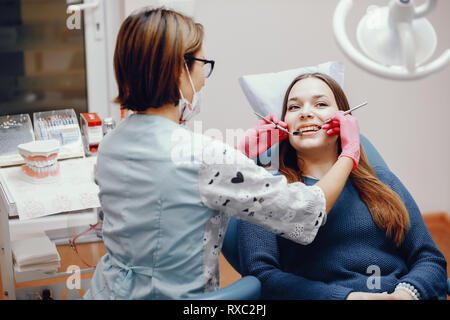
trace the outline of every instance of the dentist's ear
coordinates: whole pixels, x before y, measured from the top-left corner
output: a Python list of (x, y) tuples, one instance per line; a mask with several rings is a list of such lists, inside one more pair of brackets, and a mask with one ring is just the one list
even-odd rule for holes
[(181, 65), (180, 75), (180, 79), (187, 79), (188, 81), (188, 76), (186, 70), (186, 64), (184, 60)]
[(183, 62), (181, 69), (180, 75), (178, 81), (178, 87), (179, 89), (187, 100), (192, 101), (192, 98), (193, 94), (192, 89), (189, 78), (187, 73), (186, 68), (185, 62)]
[(178, 80), (179, 88), (181, 84), (187, 79), (187, 75), (186, 70), (184, 64), (184, 62), (181, 66), (180, 74)]

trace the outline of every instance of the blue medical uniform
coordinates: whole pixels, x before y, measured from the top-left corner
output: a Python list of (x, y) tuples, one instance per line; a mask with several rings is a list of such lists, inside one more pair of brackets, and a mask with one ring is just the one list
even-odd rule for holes
[(170, 299), (187, 298), (217, 289), (219, 282), (218, 258), (230, 215), (255, 223), (277, 234), (298, 243), (307, 244), (313, 240), (319, 228), (326, 220), (326, 203), (322, 190), (316, 186), (307, 186), (301, 183), (288, 184), (285, 177), (272, 175), (235, 149), (217, 140), (195, 133), (164, 117), (145, 114), (133, 114), (105, 137), (99, 147), (95, 178), (100, 190), (99, 197), (104, 214), (103, 235), (106, 253), (98, 263), (85, 299)]

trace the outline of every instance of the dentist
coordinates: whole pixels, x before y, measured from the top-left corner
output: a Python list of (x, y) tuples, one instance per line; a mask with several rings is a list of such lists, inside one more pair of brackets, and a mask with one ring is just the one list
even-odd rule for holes
[(203, 27), (191, 19), (173, 11), (159, 8), (140, 11), (127, 17), (119, 30), (114, 58), (114, 64), (119, 92), (116, 101), (126, 108), (137, 112), (126, 119), (102, 141), (99, 149), (95, 178), (100, 190), (99, 196), (104, 214), (103, 237), (107, 252), (98, 263), (85, 299), (171, 299), (186, 298), (218, 289), (219, 269), (218, 259), (230, 216), (255, 223), (281, 236), (301, 244), (311, 243), (341, 191), (352, 169), (359, 161), (359, 143), (359, 130), (355, 119), (350, 116), (339, 118), (338, 124), (343, 141), (348, 141), (348, 149), (344, 143), (342, 156), (324, 177), (314, 186), (297, 183), (288, 184), (284, 176), (273, 176), (239, 151), (219, 141), (191, 132), (181, 125), (199, 112), (201, 89), (213, 70), (214, 62), (206, 58), (202, 49)]

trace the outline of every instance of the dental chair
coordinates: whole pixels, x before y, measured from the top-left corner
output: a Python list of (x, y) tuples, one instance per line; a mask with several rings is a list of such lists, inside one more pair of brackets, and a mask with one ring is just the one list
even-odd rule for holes
[[(261, 283), (255, 276), (245, 276), (230, 285), (212, 292), (199, 295), (191, 298), (195, 300), (259, 300), (261, 293)], [(237, 226), (238, 221), (234, 218), (230, 218), (222, 249), (222, 253), (231, 266), (238, 272), (243, 274), (239, 259), (238, 247)], [(372, 167), (382, 167), (389, 168), (379, 153), (366, 137), (362, 135), (360, 137), (360, 141)], [(450, 278), (447, 282), (448, 288), (447, 294), (450, 295)]]

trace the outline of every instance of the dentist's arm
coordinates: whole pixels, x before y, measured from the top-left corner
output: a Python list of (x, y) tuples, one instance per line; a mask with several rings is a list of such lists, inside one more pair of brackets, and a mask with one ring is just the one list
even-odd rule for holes
[(331, 116), (332, 121), (321, 128), (326, 130), (328, 135), (338, 134), (340, 135), (342, 151), (337, 161), (329, 171), (317, 184), (323, 191), (327, 200), (327, 212), (329, 212), (340, 194), (350, 173), (357, 168), (359, 162), (360, 154), (359, 126), (356, 118), (350, 115), (344, 115), (342, 111), (338, 111)]
[[(332, 121), (322, 127), (330, 135), (337, 134), (341, 136), (341, 140), (342, 152), (338, 160), (335, 164), (329, 171), (316, 185), (322, 189), (326, 199), (326, 211), (329, 212), (338, 198), (352, 170), (356, 169), (359, 161), (360, 153), (359, 128), (356, 118), (350, 115), (344, 115), (342, 111), (338, 111), (330, 117)], [(248, 157), (252, 159), (264, 152), (274, 144), (287, 138), (288, 134), (278, 129), (272, 124), (268, 124), (263, 120), (259, 120), (252, 129), (249, 129), (244, 137), (238, 144), (236, 148)], [(280, 121), (276, 114), (270, 114), (266, 117), (275, 123), (287, 128), (287, 124)]]
[(338, 159), (338, 160), (322, 179), (316, 183), (316, 186), (320, 187), (325, 195), (326, 201), (326, 212), (328, 213), (331, 209), (338, 198), (344, 187), (348, 177), (352, 170), (354, 164), (351, 158), (343, 157)]
[[(353, 161), (359, 161), (359, 134), (356, 120), (347, 121), (352, 117), (347, 115), (340, 121), (343, 154), (330, 171), (318, 185), (308, 186), (300, 182), (288, 183), (284, 176), (274, 176), (238, 151), (218, 141), (208, 140), (203, 146), (202, 158), (198, 173), (199, 194), (203, 204), (212, 209), (224, 212), (233, 217), (254, 223), (278, 235), (301, 244), (308, 244), (313, 241), (321, 225), (325, 224), (327, 213), (335, 202), (343, 188), (353, 166)], [(358, 146), (357, 151), (352, 147)]]

